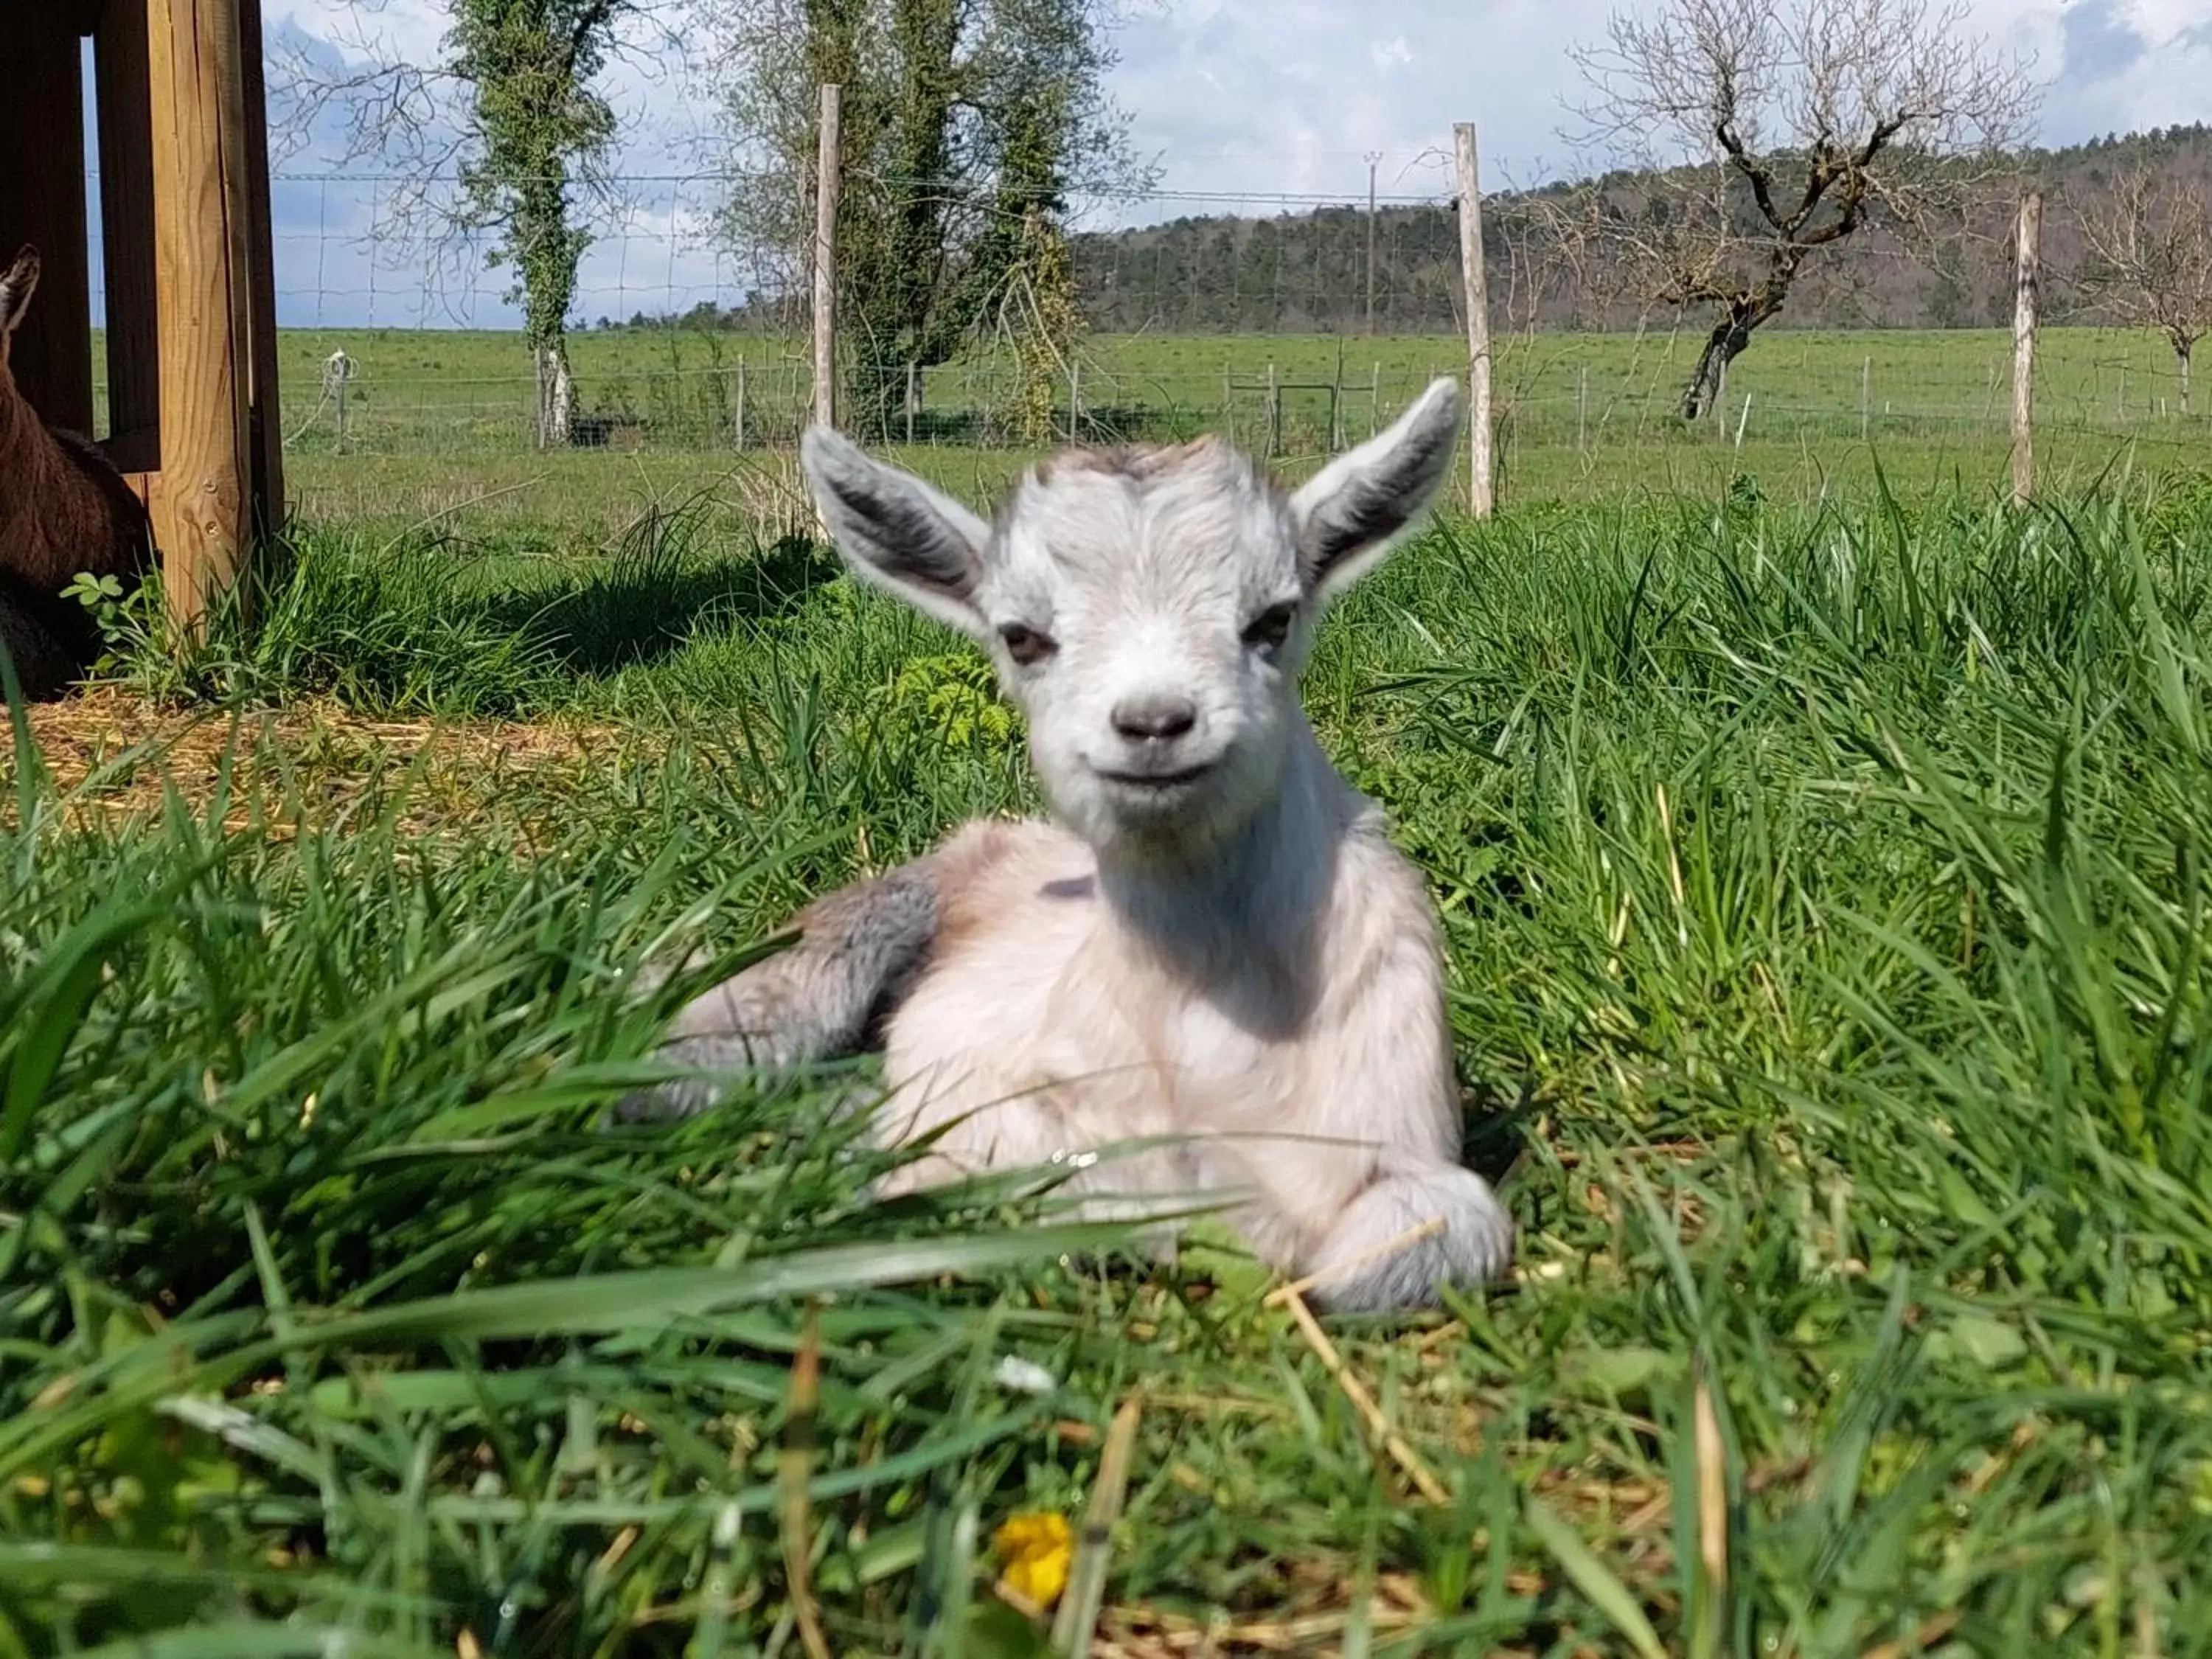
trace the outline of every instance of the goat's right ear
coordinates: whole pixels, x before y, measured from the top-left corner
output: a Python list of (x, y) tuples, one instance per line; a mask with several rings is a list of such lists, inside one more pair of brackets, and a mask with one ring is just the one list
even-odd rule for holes
[(988, 630), (973, 601), (989, 527), (972, 513), (909, 473), (871, 458), (831, 428), (816, 425), (805, 434), (801, 445), (802, 466), (837, 547), (856, 574), (899, 596), (926, 613), (972, 636), (981, 637)]
[(27, 245), (21, 249), (4, 273), (0, 273), (0, 335), (12, 334), (27, 311), (40, 276), (40, 259), (35, 248)]

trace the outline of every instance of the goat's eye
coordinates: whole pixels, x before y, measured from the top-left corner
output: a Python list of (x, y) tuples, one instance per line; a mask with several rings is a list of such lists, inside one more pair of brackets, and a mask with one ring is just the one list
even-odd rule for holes
[(1296, 604), (1285, 602), (1271, 607), (1259, 615), (1246, 629), (1243, 635), (1244, 642), (1253, 649), (1271, 653), (1279, 649), (1286, 639), (1297, 611)]
[(1017, 664), (1024, 666), (1032, 665), (1054, 653), (1058, 648), (1057, 642), (1042, 632), (1021, 624), (1007, 624), (1000, 629), (1000, 637), (1011, 656)]

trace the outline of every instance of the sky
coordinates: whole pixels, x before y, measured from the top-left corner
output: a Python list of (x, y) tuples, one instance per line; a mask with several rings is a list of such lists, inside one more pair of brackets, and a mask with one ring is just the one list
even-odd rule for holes
[[(1436, 198), (1448, 189), (1444, 155), (1455, 120), (1478, 124), (1486, 188), (1525, 185), (1578, 171), (1568, 105), (1579, 84), (1571, 51), (1599, 38), (1619, 0), (1127, 0), (1111, 88), (1141, 153), (1158, 159), (1162, 195), (1093, 212), (1127, 223), (1218, 210), (1272, 211), (1285, 198), (1364, 199), (1371, 154), (1383, 198)], [(2027, 58), (2042, 91), (2041, 139), (2048, 144), (2212, 118), (2212, 7), (2204, 0), (1964, 0), (1965, 28)], [(281, 323), (333, 327), (514, 325), (506, 276), (470, 258), (442, 272), (376, 232), (392, 216), (391, 191), (368, 168), (333, 167), (310, 151), (283, 161), (275, 194)], [(696, 168), (695, 142), (713, 125), (700, 73), (651, 55), (614, 70), (611, 89), (625, 132), (621, 171), (639, 176), (635, 208), (586, 257), (577, 309), (581, 320), (742, 301), (745, 274), (714, 252), (705, 232), (715, 189), (678, 177)], [(402, 58), (433, 61), (445, 26), (441, 0), (264, 0), (270, 40), (341, 50), (366, 30)]]

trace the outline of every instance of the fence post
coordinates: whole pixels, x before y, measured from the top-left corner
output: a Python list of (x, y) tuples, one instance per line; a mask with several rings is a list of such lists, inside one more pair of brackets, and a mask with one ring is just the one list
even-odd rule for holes
[(1377, 212), (1376, 177), (1381, 152), (1368, 152), (1369, 174), (1366, 234), (1365, 333), (1371, 339), (1376, 332), (1376, 271), (1377, 263)]
[(1236, 441), (1234, 393), (1231, 375), (1225, 370), (1223, 375), (1223, 400), (1222, 404), (1223, 422), (1229, 441), (1233, 444)]
[(746, 444), (746, 423), (748, 383), (747, 360), (741, 355), (736, 371), (734, 422), (735, 448), (743, 452)]
[(1379, 432), (1381, 365), (1378, 361), (1372, 364), (1370, 381), (1370, 439), (1373, 439)]
[(1336, 359), (1330, 390), (1329, 431), (1328, 435), (1329, 452), (1332, 455), (1341, 452), (1345, 447), (1341, 411), (1341, 403), (1343, 380), (1343, 338), (1340, 335), (1337, 343)]
[(2126, 421), (2126, 369), (2124, 364), (2118, 368), (2118, 381), (2116, 395), (2116, 417), (2118, 423), (2124, 427)]
[(1869, 355), (1863, 359), (1862, 380), (1861, 437), (1863, 443), (1869, 440), (1870, 429), (1871, 399), (1871, 358)]
[(1273, 460), (1279, 451), (1281, 431), (1281, 405), (1277, 365), (1270, 361), (1267, 369), (1268, 434), (1266, 459)]
[(1578, 367), (1577, 401), (1577, 451), (1578, 454), (1587, 453), (1587, 410), (1588, 371), (1587, 364)]
[(915, 361), (910, 360), (907, 365), (904, 415), (905, 443), (910, 447), (914, 445), (916, 417), (918, 368)]
[(2014, 326), (2012, 442), (2012, 495), (2015, 504), (2025, 504), (2033, 495), (2034, 478), (2033, 437), (2034, 350), (2039, 285), (2039, 241), (2043, 203), (2041, 192), (2031, 191), (2020, 203), (2016, 234), (2015, 311)]
[(1471, 509), (1476, 519), (1488, 518), (1493, 509), (1491, 345), (1483, 252), (1476, 131), (1470, 122), (1455, 125), (1455, 135), (1459, 195), (1459, 226), (1470, 355), (1472, 472)]
[(836, 425), (837, 385), (836, 296), (836, 219), (841, 183), (842, 88), (836, 84), (823, 84), (820, 90), (813, 295), (814, 418), (826, 428)]

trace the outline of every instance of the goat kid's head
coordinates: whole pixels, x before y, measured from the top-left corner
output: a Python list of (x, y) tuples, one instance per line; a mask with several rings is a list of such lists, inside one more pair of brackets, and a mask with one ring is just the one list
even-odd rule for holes
[(1097, 848), (1135, 854), (1200, 852), (1247, 822), (1279, 787), (1284, 758), (1303, 720), (1296, 689), (1322, 609), (1379, 562), (1417, 521), (1450, 466), (1461, 420), (1456, 385), (1440, 379), (1389, 428), (1287, 494), (1249, 459), (1216, 441), (1123, 454), (1073, 452), (1030, 471), (990, 526), (915, 477), (871, 458), (835, 432), (816, 428), (803, 444), (804, 468), (840, 550), (856, 573), (980, 641), (994, 659), (1002, 686), (1027, 716), (1032, 762), (1057, 814)]
[(40, 275), (40, 259), (35, 249), (27, 245), (19, 251), (12, 263), (0, 275), (0, 377), (4, 377), (9, 366), (14, 335), (27, 310)]

